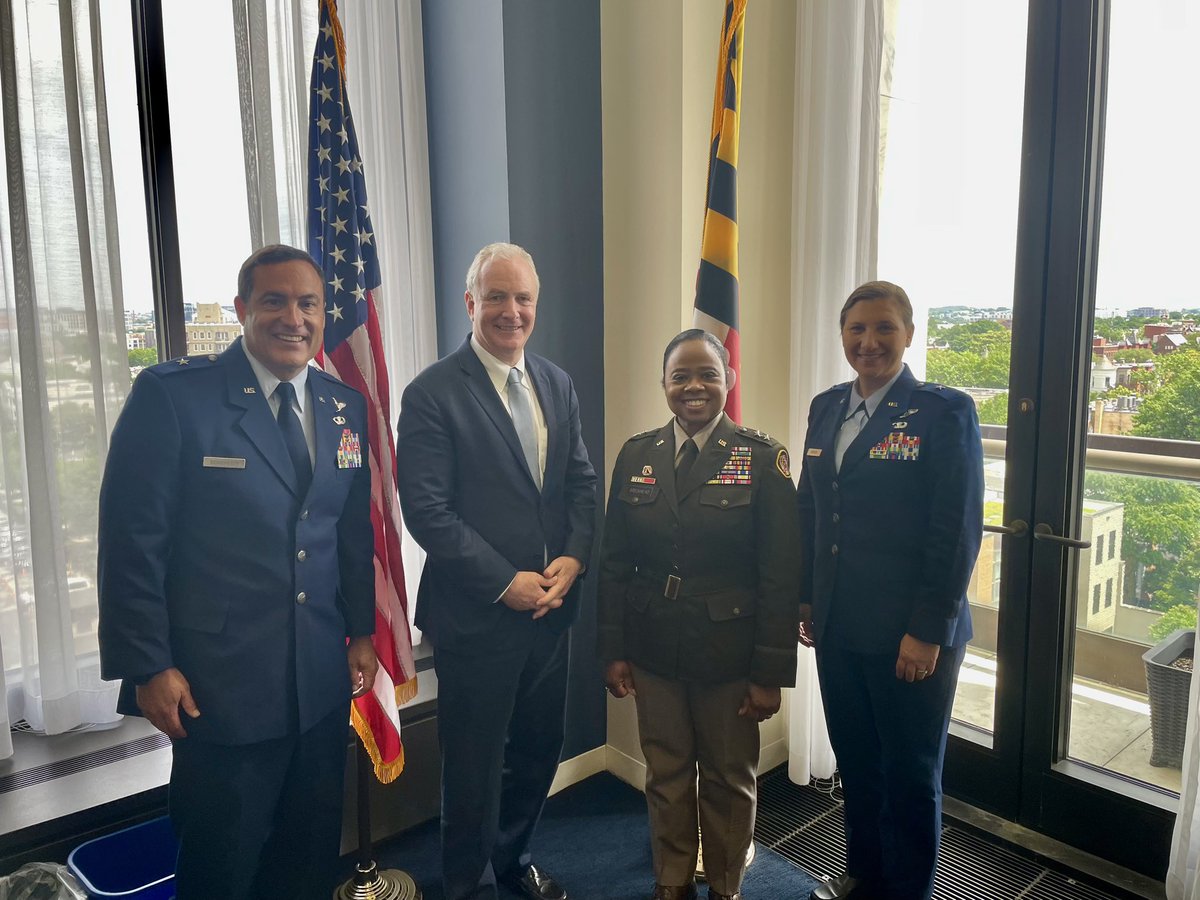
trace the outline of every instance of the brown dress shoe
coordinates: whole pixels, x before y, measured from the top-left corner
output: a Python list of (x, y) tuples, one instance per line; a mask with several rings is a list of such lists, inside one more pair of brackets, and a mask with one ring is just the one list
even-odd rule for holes
[(694, 882), (683, 886), (667, 886), (656, 884), (654, 890), (651, 900), (697, 900), (697, 889)]

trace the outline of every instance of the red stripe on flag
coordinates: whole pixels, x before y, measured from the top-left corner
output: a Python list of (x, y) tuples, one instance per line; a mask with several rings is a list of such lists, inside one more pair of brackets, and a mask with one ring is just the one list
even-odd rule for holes
[(724, 340), (724, 345), (729, 354), (729, 367), (739, 376), (732, 388), (728, 393), (724, 412), (736, 423), (741, 423), (741, 405), (740, 398), (741, 388), (740, 375), (741, 371), (740, 360), (740, 335), (738, 329), (730, 328)]

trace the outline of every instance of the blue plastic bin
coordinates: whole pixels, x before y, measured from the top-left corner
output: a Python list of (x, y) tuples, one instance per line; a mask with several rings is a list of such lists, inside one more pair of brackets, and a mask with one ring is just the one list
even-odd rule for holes
[(167, 817), (161, 817), (85, 842), (70, 852), (67, 863), (69, 870), (77, 878), (92, 900), (103, 898), (124, 898), (128, 900), (171, 900), (174, 896), (174, 871), (177, 852), (177, 842)]

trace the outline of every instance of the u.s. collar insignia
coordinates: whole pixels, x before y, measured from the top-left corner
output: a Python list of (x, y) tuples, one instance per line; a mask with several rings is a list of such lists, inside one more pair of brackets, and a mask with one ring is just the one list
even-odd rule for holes
[(339, 415), (334, 417), (333, 418), (333, 422), (338, 425), (346, 425), (346, 417)]
[(653, 469), (651, 465), (644, 465), (642, 469), (642, 476), (653, 476)]
[(898, 406), (898, 402), (896, 401), (888, 401), (887, 404), (888, 407), (893, 407), (893, 408)]
[(727, 442), (724, 438), (719, 438), (718, 441), (719, 446), (723, 447), (727, 446)]
[(243, 390), (244, 394), (253, 395), (257, 393), (256, 388), (252, 387), (244, 387)]
[(319, 395), (318, 394), (318, 398), (319, 402), (325, 403), (326, 401), (324, 397)]
[(665, 439), (659, 439), (655, 444), (656, 447), (661, 445), (665, 443)]

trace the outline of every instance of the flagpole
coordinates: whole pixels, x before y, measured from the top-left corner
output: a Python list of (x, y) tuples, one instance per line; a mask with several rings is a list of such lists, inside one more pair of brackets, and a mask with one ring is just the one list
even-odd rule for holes
[(360, 741), (356, 741), (358, 748), (356, 755), (358, 854), (355, 875), (340, 886), (334, 893), (334, 900), (421, 900), (422, 893), (410, 875), (403, 871), (392, 869), (380, 871), (374, 859), (371, 836), (369, 787), (373, 769), (372, 761)]

